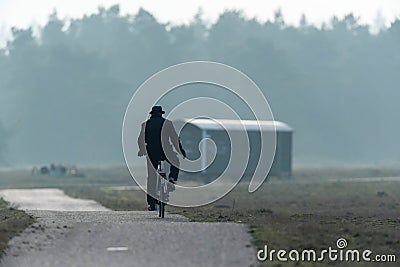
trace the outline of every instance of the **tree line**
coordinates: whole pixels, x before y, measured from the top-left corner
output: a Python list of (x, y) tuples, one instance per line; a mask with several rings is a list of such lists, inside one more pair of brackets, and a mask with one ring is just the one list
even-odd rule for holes
[[(400, 79), (400, 19), (395, 20), (390, 27), (372, 35), (367, 26), (358, 24), (357, 18), (350, 14), (341, 19), (334, 17), (320, 29), (308, 23), (304, 15), (298, 27), (287, 25), (281, 13), (276, 11), (274, 20), (263, 23), (244, 17), (240, 11), (226, 11), (210, 26), (197, 14), (188, 25), (172, 25), (159, 23), (152, 14), (142, 9), (136, 15), (121, 15), (117, 5), (77, 19), (61, 20), (55, 13), (50, 16), (47, 24), (41, 29), (39, 37), (35, 37), (31, 29), (12, 29), (13, 37), (0, 52), (0, 147), (2, 164), (14, 164), (48, 162), (95, 163), (122, 163), (121, 140), (121, 126), (125, 108), (136, 88), (152, 74), (170, 65), (193, 60), (212, 60), (230, 65), (244, 72), (256, 82), (268, 99), (276, 119), (287, 123), (294, 128), (294, 150), (295, 164), (392, 162), (399, 159), (400, 146), (397, 141), (400, 129), (397, 119), (399, 113)], [(196, 93), (189, 90), (184, 95), (189, 98)]]

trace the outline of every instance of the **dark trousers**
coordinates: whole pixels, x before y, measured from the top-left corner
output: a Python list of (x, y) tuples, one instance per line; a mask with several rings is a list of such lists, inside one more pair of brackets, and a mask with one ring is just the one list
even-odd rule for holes
[(157, 186), (157, 172), (158, 162), (161, 161), (166, 160), (170, 165), (169, 179), (173, 179), (175, 182), (178, 178), (179, 170), (179, 159), (176, 153), (168, 153), (169, 160), (164, 155), (157, 153), (148, 153), (147, 158), (147, 170), (148, 174), (147, 179), (147, 203), (150, 205), (154, 205), (159, 201), (152, 196), (156, 196)]

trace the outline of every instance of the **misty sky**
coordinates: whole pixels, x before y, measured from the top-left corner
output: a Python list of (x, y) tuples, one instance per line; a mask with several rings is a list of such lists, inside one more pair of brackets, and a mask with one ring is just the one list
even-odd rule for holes
[(266, 1), (254, 0), (226, 0), (210, 1), (188, 0), (134, 0), (95, 0), (85, 1), (71, 0), (67, 1), (61, 0), (0, 0), (0, 46), (4, 46), (6, 39), (10, 37), (10, 27), (15, 26), (25, 28), (31, 25), (37, 27), (45, 24), (49, 14), (56, 10), (61, 18), (81, 17), (86, 14), (95, 12), (99, 6), (108, 7), (115, 4), (120, 4), (122, 13), (135, 14), (140, 6), (154, 14), (160, 22), (176, 24), (186, 23), (190, 21), (200, 8), (203, 10), (203, 18), (211, 22), (215, 21), (219, 14), (227, 9), (241, 9), (247, 17), (255, 17), (261, 21), (265, 21), (272, 18), (274, 11), (280, 7), (287, 23), (292, 24), (297, 24), (302, 14), (306, 14), (309, 21), (318, 25), (335, 15), (340, 18), (349, 13), (353, 13), (360, 18), (360, 23), (373, 25), (379, 13), (384, 18), (387, 27), (396, 17), (400, 17), (400, 0), (394, 0), (319, 0), (270, 0)]

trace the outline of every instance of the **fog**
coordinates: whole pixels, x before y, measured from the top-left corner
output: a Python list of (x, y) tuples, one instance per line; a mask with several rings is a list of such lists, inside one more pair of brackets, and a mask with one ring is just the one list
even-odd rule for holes
[[(397, 141), (400, 134), (400, 126), (397, 122), (399, 113), (400, 85), (400, 19), (396, 20), (391, 27), (373, 35), (366, 26), (360, 26), (352, 14), (341, 20), (334, 18), (320, 29), (308, 24), (304, 17), (299, 27), (287, 26), (280, 12), (276, 12), (275, 20), (264, 23), (246, 19), (238, 12), (226, 12), (210, 27), (196, 15), (190, 25), (176, 26), (161, 24), (149, 13), (144, 10), (132, 15), (120, 15), (118, 5), (107, 9), (101, 9), (95, 14), (67, 22), (52, 14), (47, 24), (41, 31), (39, 38), (33, 37), (31, 29), (13, 29), (13, 38), (0, 53), (0, 165), (8, 165), (50, 163), (107, 164), (123, 164), (121, 129), (125, 109), (137, 87), (151, 75), (171, 65), (192, 60), (212, 60), (230, 65), (245, 73), (256, 82), (267, 98), (276, 119), (285, 122), (294, 128), (294, 164), (367, 163), (397, 162), (400, 158), (400, 145)], [(248, 108), (221, 88), (196, 85), (183, 87), (160, 101), (168, 112), (180, 101), (197, 96), (215, 96), (236, 106), (244, 118), (251, 118)]]

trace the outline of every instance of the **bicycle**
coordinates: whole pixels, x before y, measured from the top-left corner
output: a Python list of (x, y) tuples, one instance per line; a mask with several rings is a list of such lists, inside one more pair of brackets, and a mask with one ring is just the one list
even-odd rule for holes
[(164, 218), (165, 211), (165, 207), (169, 200), (169, 191), (173, 191), (170, 187), (168, 183), (169, 183), (167, 179), (166, 173), (164, 170), (164, 162), (159, 160), (158, 165), (157, 171), (158, 179), (157, 187), (158, 195), (158, 205), (159, 217)]

